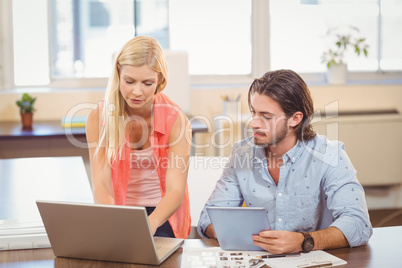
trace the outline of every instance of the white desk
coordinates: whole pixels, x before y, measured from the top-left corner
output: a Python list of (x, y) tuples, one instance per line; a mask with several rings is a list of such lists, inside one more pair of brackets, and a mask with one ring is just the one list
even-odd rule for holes
[(0, 220), (8, 220), (13, 219), (34, 221), (40, 220), (40, 216), (35, 201), (39, 199), (45, 200), (66, 201), (82, 202), (93, 203), (92, 191), (88, 179), (83, 161), (81, 157), (40, 157), (36, 158), (0, 159)]

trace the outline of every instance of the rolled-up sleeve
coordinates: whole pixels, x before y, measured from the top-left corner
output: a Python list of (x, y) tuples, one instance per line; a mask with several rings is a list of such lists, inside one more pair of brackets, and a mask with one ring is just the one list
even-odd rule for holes
[(346, 153), (342, 143), (340, 142), (338, 154), (339, 153), (327, 170), (325, 177), (325, 185), (324, 189), (327, 201), (328, 209), (332, 212), (333, 220), (332, 226), (336, 227), (342, 231), (351, 247), (361, 246), (368, 243), (373, 231), (370, 221), (363, 187), (359, 182), (356, 176), (356, 171)]

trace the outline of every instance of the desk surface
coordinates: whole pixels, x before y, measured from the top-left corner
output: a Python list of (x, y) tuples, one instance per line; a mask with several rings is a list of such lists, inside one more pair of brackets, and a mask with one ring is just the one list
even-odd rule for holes
[(83, 161), (81, 157), (40, 157), (36, 158), (0, 159), (0, 220), (10, 220), (33, 221), (40, 220), (40, 216), (35, 201), (39, 199), (46, 200), (86, 202), (92, 203), (93, 199), (91, 189)]
[[(347, 265), (341, 267), (366, 268), (375, 268), (382, 267), (387, 268), (400, 267), (402, 262), (401, 247), (402, 249), (402, 226), (393, 227), (374, 228), (374, 233), (368, 245), (355, 248), (345, 248), (333, 250), (328, 250), (329, 253), (347, 261)], [(14, 267), (112, 267), (156, 267), (154, 266), (139, 265), (97, 261), (72, 259), (66, 258), (56, 258), (53, 253), (52, 249), (36, 249), (34, 250), (22, 250), (6, 251), (0, 252), (0, 267), (2, 267), (2, 263), (8, 263)], [(180, 248), (160, 266), (163, 267), (180, 267), (183, 248)], [(191, 247), (205, 247), (218, 246), (216, 240), (206, 240), (190, 239), (185, 241), (184, 246)]]
[(33, 131), (28, 131), (22, 130), (21, 123), (19, 122), (0, 122), (0, 139), (7, 139), (14, 138), (12, 139), (26, 138), (33, 137), (31, 138), (46, 137), (61, 137), (66, 136), (66, 129), (72, 134), (85, 136), (85, 128), (81, 127), (73, 128), (63, 128), (60, 121), (34, 121), (33, 126)]
[[(0, 139), (9, 139), (29, 138), (50, 137), (59, 137), (66, 136), (66, 134), (70, 134), (80, 136), (85, 136), (85, 127), (66, 128), (62, 128), (61, 121), (54, 120), (49, 121), (34, 121), (33, 127), (32, 131), (23, 131), (20, 122), (0, 122)], [(191, 120), (191, 124), (193, 133), (204, 132), (208, 132), (208, 127), (206, 123), (200, 120)]]

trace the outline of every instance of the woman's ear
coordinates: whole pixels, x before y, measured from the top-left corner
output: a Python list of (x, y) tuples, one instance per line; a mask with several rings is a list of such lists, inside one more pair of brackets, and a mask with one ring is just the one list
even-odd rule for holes
[(296, 126), (302, 121), (303, 117), (303, 113), (299, 111), (297, 112), (296, 112), (292, 115), (290, 119), (289, 126), (294, 127)]

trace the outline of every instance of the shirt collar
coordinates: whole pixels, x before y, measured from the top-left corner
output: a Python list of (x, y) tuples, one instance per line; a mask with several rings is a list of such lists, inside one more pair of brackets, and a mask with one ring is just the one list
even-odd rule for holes
[(296, 144), (287, 152), (285, 154), (283, 157), (284, 161), (285, 162), (290, 160), (293, 164), (296, 161), (302, 152), (302, 142), (298, 140), (297, 140)]

